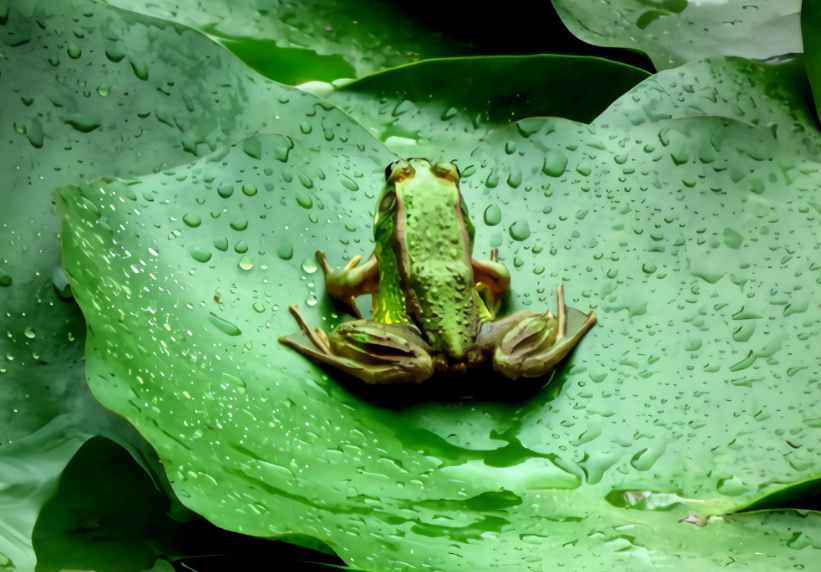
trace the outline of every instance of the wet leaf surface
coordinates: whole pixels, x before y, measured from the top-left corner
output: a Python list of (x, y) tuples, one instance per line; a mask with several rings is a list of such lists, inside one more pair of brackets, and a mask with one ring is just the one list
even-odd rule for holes
[(764, 60), (781, 55), (802, 52), (800, 21), (802, 4), (799, 0), (765, 1), (730, 0), (723, 2), (689, 2), (685, 0), (617, 0), (608, 2), (605, 6), (595, 0), (552, 0), (557, 12), (566, 26), (579, 38), (594, 45), (625, 48), (644, 52), (650, 57), (657, 70), (670, 69), (692, 61), (715, 56), (739, 56), (756, 60)]

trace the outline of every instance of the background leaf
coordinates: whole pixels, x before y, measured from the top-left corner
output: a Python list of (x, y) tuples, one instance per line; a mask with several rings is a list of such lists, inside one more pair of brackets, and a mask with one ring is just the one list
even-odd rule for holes
[(594, 0), (553, 0), (553, 4), (565, 25), (580, 39), (596, 45), (640, 50), (649, 56), (657, 70), (673, 68), (688, 62), (719, 55), (736, 56), (760, 60), (791, 53), (802, 53), (799, 18), (801, 13), (801, 0), (764, 1), (730, 0), (723, 2), (689, 2), (685, 0), (612, 0), (605, 4)]
[(592, 121), (616, 99), (649, 75), (643, 70), (597, 58), (542, 55), (519, 57), (480, 57), (425, 61), (382, 72), (345, 85), (327, 97), (400, 155), (434, 154), (443, 147), (451, 148), (468, 145), (490, 131), (520, 119), (536, 116), (557, 116), (584, 122)]
[(291, 85), (312, 80), (329, 82), (341, 78), (363, 77), (377, 71), (424, 59), (470, 54), (470, 47), (426, 28), (415, 15), (388, 2), (361, 0), (338, 2), (324, 0), (273, 2), (258, 0), (230, 0), (140, 1), (135, 2), (118, 0), (109, 3), (120, 7), (189, 26), (209, 34), (257, 71), (274, 80)]

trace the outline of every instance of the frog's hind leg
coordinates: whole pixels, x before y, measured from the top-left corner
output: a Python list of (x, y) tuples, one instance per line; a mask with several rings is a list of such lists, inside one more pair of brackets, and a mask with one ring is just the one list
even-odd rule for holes
[(311, 330), (304, 321), (294, 305), (289, 308), (299, 323), (301, 331), (278, 339), (281, 343), (307, 356), (323, 362), (371, 384), (388, 384), (423, 381), (433, 375), (434, 367), (427, 343), (409, 326), (400, 324), (379, 324), (369, 320), (360, 320), (342, 323), (328, 336), (320, 329)]
[(558, 313), (557, 318), (549, 311), (543, 314), (533, 314), (529, 312), (519, 312), (499, 322), (513, 321), (500, 330), (496, 340), (493, 358), (493, 365), (495, 369), (511, 379), (540, 376), (552, 370), (574, 347), (596, 322), (596, 313), (585, 314), (575, 309), (566, 307), (564, 301), (563, 285), (559, 285), (556, 292)]

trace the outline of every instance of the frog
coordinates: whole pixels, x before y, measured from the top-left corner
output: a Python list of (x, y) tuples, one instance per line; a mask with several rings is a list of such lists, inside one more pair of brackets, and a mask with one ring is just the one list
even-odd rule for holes
[[(357, 255), (342, 269), (332, 269), (321, 250), (315, 254), (323, 271), (327, 295), (346, 306), (357, 319), (340, 323), (328, 335), (320, 328), (309, 328), (296, 306), (289, 307), (301, 330), (278, 339), (280, 343), (302, 354), (372, 384), (422, 383), (440, 372), (464, 372), (489, 365), (509, 380), (539, 377), (551, 372), (597, 322), (595, 311), (585, 313), (565, 305), (563, 284), (556, 287), (556, 316), (549, 310), (540, 314), (522, 310), (500, 319), (498, 315), (503, 297), (511, 289), (511, 273), (499, 260), (498, 249), (491, 249), (489, 261), (472, 257), (476, 230), (460, 190), (461, 172), (453, 162), (432, 163), (423, 157), (393, 161), (385, 170), (385, 183), (377, 199), (373, 222), (374, 250), (365, 262)], [(357, 296), (372, 296), (372, 319), (365, 319), (356, 304)]]

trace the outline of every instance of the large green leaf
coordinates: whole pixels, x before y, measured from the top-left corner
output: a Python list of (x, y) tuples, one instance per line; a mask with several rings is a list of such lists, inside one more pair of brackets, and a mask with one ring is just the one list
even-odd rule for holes
[(469, 54), (469, 47), (428, 29), (408, 10), (403, 10), (389, 3), (375, 0), (348, 0), (341, 2), (330, 0), (287, 0), (279, 3), (262, 0), (136, 0), (115, 0), (108, 3), (130, 10), (182, 24), (208, 33), (257, 71), (274, 80), (292, 85), (312, 80), (329, 82), (337, 79), (360, 77), (385, 69), (424, 59)]
[(801, 0), (763, 0), (757, 1), (739, 0), (709, 1), (667, 0), (610, 0), (605, 3), (598, 0), (552, 0), (561, 19), (575, 36), (594, 45), (625, 48), (647, 53), (657, 70), (664, 70), (707, 57), (723, 55), (763, 60), (785, 54), (802, 52), (799, 18), (802, 4)]
[(322, 294), (312, 251), (321, 248), (335, 264), (368, 253), (371, 200), (392, 155), (345, 117), (323, 137), (310, 117), (297, 134), (256, 136), (184, 167), (132, 180), (107, 180), (62, 190), (65, 265), (90, 325), (87, 359), (90, 385), (103, 404), (128, 417), (155, 446), (183, 503), (224, 527), (261, 537), (297, 532), (325, 541), (347, 562), (366, 569), (387, 569), (395, 565), (476, 568), (495, 562), (523, 570), (538, 558), (546, 565), (613, 566), (632, 557), (656, 564), (717, 568), (735, 560), (764, 571), (774, 564), (738, 547), (739, 538), (780, 562), (808, 566), (817, 555), (791, 550), (815, 544), (819, 525), (814, 513), (774, 512), (728, 518), (717, 516), (781, 495), (769, 506), (786, 507), (819, 476), (817, 369), (809, 345), (821, 315), (809, 297), (820, 269), (798, 247), (815, 243), (817, 127), (808, 121), (806, 87), (786, 100), (804, 108), (792, 109), (768, 87), (795, 75), (800, 62), (765, 65), (721, 57), (660, 74), (624, 95), (590, 126), (558, 118), (529, 118), (440, 153), (476, 166), (465, 171), (464, 192), (473, 213), (497, 211), (477, 233), (477, 254), (496, 246), (515, 272), (509, 310), (545, 308), (555, 284), (562, 282), (575, 307), (596, 309), (601, 320), (550, 384), (497, 385), (492, 378), (466, 385), (444, 379), (422, 391), (366, 392), (275, 343), (276, 338), (297, 328), (284, 306), (299, 303), (309, 322), (329, 329), (340, 320)]

